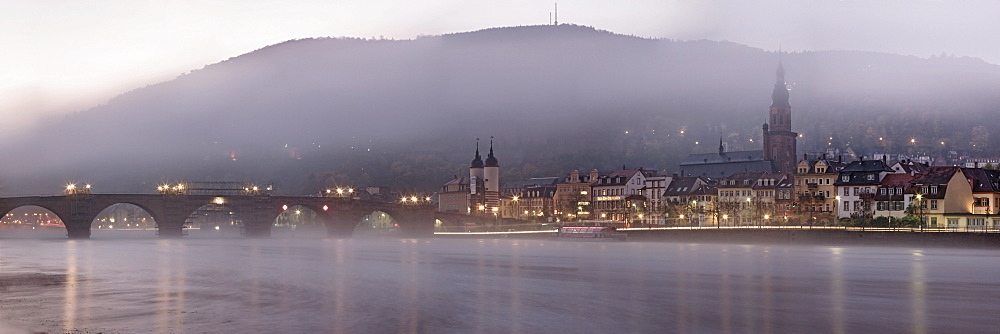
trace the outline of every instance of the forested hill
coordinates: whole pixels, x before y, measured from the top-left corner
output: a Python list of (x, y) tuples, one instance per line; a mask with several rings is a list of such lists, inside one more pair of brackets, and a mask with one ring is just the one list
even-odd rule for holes
[(825, 51), (779, 54), (729, 42), (650, 39), (626, 36), (582, 26), (564, 25), (499, 28), (406, 40), (323, 38), (286, 41), (187, 73), (172, 80), (127, 92), (103, 105), (69, 115), (5, 139), (0, 149), (7, 162), (0, 175), (3, 195), (54, 192), (66, 181), (91, 181), (102, 191), (152, 191), (158, 182), (186, 179), (274, 181), (284, 193), (307, 193), (332, 184), (385, 185), (432, 191), (456, 174), (465, 174), (477, 139), (494, 136), (503, 179), (561, 175), (571, 169), (614, 169), (623, 165), (672, 170), (688, 153), (715, 151), (721, 135), (731, 149), (758, 149), (779, 59), (786, 69), (793, 111), (793, 129), (804, 134), (799, 149), (812, 152), (830, 144), (851, 147), (860, 153), (873, 150), (941, 151), (945, 147), (999, 156), (1000, 141), (989, 121), (1000, 116), (1000, 67), (974, 58), (936, 57), (924, 58), (855, 51)]

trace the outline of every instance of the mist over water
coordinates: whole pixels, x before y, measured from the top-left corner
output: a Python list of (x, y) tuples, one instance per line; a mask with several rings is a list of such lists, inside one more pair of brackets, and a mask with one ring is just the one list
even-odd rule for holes
[(834, 332), (978, 332), (1000, 324), (990, 310), (1000, 305), (998, 250), (832, 247), (487, 239), (187, 239), (175, 240), (141, 239), (48, 240), (4, 239), (0, 246), (0, 333), (33, 331), (136, 332), (335, 332), (339, 333), (426, 332), (494, 333), (499, 332), (804, 332), (822, 328)]

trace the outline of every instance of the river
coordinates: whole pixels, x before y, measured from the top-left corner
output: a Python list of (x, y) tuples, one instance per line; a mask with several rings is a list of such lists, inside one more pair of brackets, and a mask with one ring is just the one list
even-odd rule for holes
[(650, 242), (600, 242), (565, 240), (461, 239), (342, 239), (274, 238), (270, 239), (196, 238), (169, 240), (134, 238), (77, 239), (0, 239), (0, 333), (222, 333), (567, 333), (676, 332), (699, 333), (914, 332), (996, 332), (1000, 325), (1000, 250), (932, 248), (784, 246)]

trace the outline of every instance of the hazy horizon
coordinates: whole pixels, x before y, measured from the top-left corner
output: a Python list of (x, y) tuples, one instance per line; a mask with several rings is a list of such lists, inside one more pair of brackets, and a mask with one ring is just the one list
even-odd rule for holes
[[(721, 135), (730, 150), (758, 149), (775, 78), (778, 53), (727, 42), (650, 40), (570, 24), (492, 29), (407, 41), (336, 38), (298, 40), (267, 48), (200, 69), (164, 83), (129, 92), (104, 105), (55, 119), (30, 131), (8, 132), (0, 151), (10, 158), (0, 176), (0, 189), (6, 194), (42, 194), (61, 190), (67, 182), (89, 182), (102, 192), (142, 192), (155, 190), (154, 184), (175, 180), (272, 180), (283, 192), (306, 195), (331, 184), (386, 185), (408, 189), (432, 190), (467, 167), (475, 137), (497, 136), (504, 178), (514, 179), (561, 174), (567, 169), (610, 169), (624, 164), (671, 171), (687, 154), (712, 152)], [(985, 155), (994, 155), (991, 132), (974, 121), (995, 116), (1000, 78), (999, 66), (970, 58), (921, 58), (875, 52), (786, 52), (782, 58), (792, 90), (793, 129), (803, 135), (799, 142), (802, 153), (849, 147), (861, 153), (892, 151), (938, 155), (945, 147)]]
[[(268, 46), (292, 39), (333, 36), (405, 39), (498, 27), (548, 24), (553, 7), (553, 2), (518, 1), (513, 3), (428, 1), (399, 4), (388, 1), (352, 1), (332, 3), (305, 1), (290, 3), (242, 2), (201, 3), (188, 1), (136, 3), (103, 1), (53, 6), (47, 2), (13, 1), (0, 6), (0, 26), (13, 33), (0, 38), (5, 44), (19, 46), (0, 56), (6, 76), (0, 80), (0, 108), (3, 112), (1, 131), (15, 129), (48, 116), (88, 109), (130, 90), (173, 79), (178, 75)], [(558, 22), (591, 26), (620, 34), (669, 39), (729, 41), (767, 50), (803, 51), (820, 50), (852, 50), (880, 52), (923, 57), (943, 54), (980, 58), (992, 64), (1000, 64), (1000, 50), (990, 34), (1000, 29), (1000, 23), (990, 15), (1000, 11), (1000, 3), (986, 1), (940, 2), (936, 1), (863, 3), (858, 1), (760, 1), (752, 3), (693, 3), (681, 1), (631, 1), (625, 4), (590, 1), (561, 1)]]

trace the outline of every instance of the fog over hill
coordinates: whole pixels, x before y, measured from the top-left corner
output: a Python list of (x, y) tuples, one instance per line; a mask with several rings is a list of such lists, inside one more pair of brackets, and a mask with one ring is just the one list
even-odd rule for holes
[[(465, 174), (477, 139), (494, 136), (503, 179), (558, 175), (573, 169), (614, 169), (624, 165), (673, 170), (688, 153), (715, 151), (721, 135), (731, 149), (758, 149), (780, 55), (730, 42), (656, 40), (620, 35), (583, 26), (564, 25), (502, 28), (397, 41), (344, 38), (301, 39), (277, 44), (184, 74), (173, 80), (130, 91), (102, 105), (52, 120), (42, 126), (6, 136), (0, 149), (7, 162), (0, 175), (2, 195), (55, 193), (66, 181), (93, 182), (98, 192), (152, 192), (157, 183), (180, 180), (250, 180), (275, 183), (283, 194), (307, 194), (329, 185), (387, 185), (405, 189), (433, 191), (455, 174)], [(859, 151), (888, 150), (938, 153), (944, 140), (949, 147), (996, 155), (1000, 139), (969, 130), (1000, 115), (1000, 67), (975, 58), (922, 58), (854, 51), (818, 51), (781, 54), (791, 92), (794, 130), (802, 133), (800, 152), (818, 150), (828, 145), (849, 145)]]

